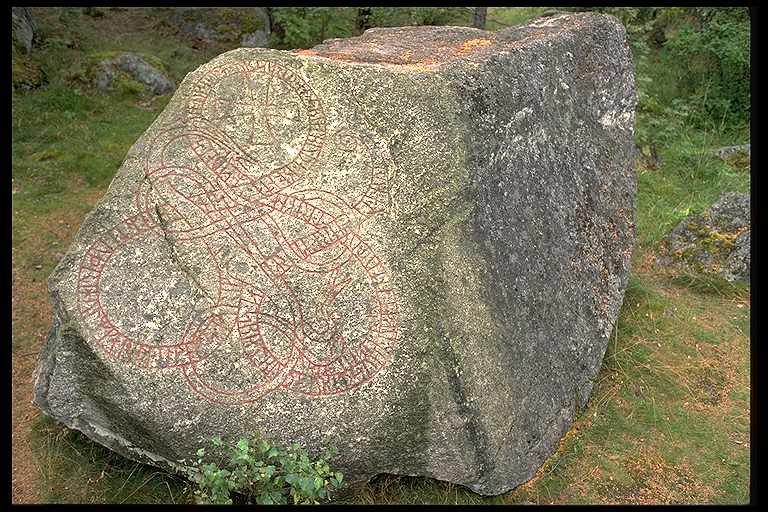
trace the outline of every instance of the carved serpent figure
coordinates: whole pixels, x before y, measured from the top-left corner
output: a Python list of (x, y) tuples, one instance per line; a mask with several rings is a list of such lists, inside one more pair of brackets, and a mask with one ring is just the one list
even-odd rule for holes
[[(204, 399), (219, 403), (248, 403), (280, 389), (315, 397), (342, 394), (370, 380), (390, 363), (399, 337), (398, 307), (388, 268), (361, 236), (361, 226), (374, 215), (385, 212), (390, 193), (385, 154), (361, 132), (343, 128), (327, 134), (327, 119), (320, 98), (297, 71), (271, 61), (246, 61), (211, 67), (191, 88), (184, 122), (160, 131), (148, 146), (144, 178), (134, 200), (138, 211), (95, 240), (83, 254), (78, 277), (78, 307), (96, 334), (96, 344), (104, 355), (140, 368), (167, 371), (180, 370), (191, 389)], [(101, 300), (104, 272), (117, 254), (147, 236), (163, 237), (171, 247), (171, 256), (203, 298), (193, 309), (176, 343), (160, 344), (123, 333)], [(328, 162), (344, 167), (334, 174), (332, 164), (325, 188), (321, 168), (329, 168)], [(362, 183), (354, 190), (344, 184), (351, 172)]]

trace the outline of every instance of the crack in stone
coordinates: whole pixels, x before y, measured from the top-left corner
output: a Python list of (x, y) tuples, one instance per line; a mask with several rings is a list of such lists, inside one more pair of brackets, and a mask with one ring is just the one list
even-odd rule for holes
[[(165, 241), (168, 245), (172, 262), (177, 266), (188, 279), (211, 303), (215, 302), (188, 266), (182, 262), (176, 250), (176, 246), (168, 230), (168, 223), (163, 217), (160, 210), (159, 203), (154, 203), (154, 211), (158, 219), (158, 225)], [(153, 185), (147, 174), (144, 179), (149, 185), (150, 189), (150, 193), (154, 191)]]

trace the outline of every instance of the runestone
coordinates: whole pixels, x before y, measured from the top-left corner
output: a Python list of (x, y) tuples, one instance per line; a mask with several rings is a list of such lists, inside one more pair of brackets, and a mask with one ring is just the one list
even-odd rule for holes
[(35, 404), (49, 416), (132, 460), (182, 472), (214, 435), (231, 442), (258, 435), (284, 445), (296, 442), (316, 456), (329, 444), (338, 448), (332, 464), (350, 488), (383, 473), (428, 477), (461, 485), (485, 495), (499, 495), (530, 479), (553, 453), (588, 400), (612, 335), (628, 282), (635, 239), (634, 121), (636, 100), (631, 52), (621, 22), (598, 12), (544, 16), (525, 25), (491, 33), (467, 27), (374, 27), (358, 37), (328, 40), (308, 50), (238, 48), (222, 54), (187, 74), (156, 119), (135, 142), (105, 193), (90, 212), (48, 281), (54, 320), (35, 373)]

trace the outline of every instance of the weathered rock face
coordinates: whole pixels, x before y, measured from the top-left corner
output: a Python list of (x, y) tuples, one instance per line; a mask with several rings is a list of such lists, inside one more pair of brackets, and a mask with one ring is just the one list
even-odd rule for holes
[(93, 84), (101, 92), (105, 94), (114, 89), (116, 83), (121, 80), (130, 80), (143, 89), (147, 89), (151, 94), (158, 95), (171, 94), (175, 88), (175, 84), (162, 69), (162, 64), (158, 62), (152, 64), (144, 57), (138, 54), (130, 52), (118, 52), (108, 58), (100, 61), (96, 64), (96, 68), (93, 72)]
[(363, 36), (293, 53), (245, 48), (225, 53), (187, 76), (162, 114), (137, 142), (103, 198), (88, 217), (49, 282), (56, 318), (38, 367), (35, 403), (51, 416), (133, 459), (174, 467), (217, 434), (233, 440), (257, 430), (285, 442), (296, 440), (315, 451), (326, 438), (340, 450), (336, 464), (353, 483), (380, 473), (424, 475), (461, 484), (484, 494), (499, 494), (527, 480), (555, 448), (589, 393), (622, 301), (634, 239), (633, 123), (635, 99), (631, 61), (623, 27), (609, 15), (579, 14), (541, 19), (527, 26), (493, 34), (469, 28), (430, 27), (368, 30)]
[(750, 194), (731, 192), (721, 194), (717, 202), (700, 214), (690, 216), (678, 224), (667, 239), (669, 255), (662, 259), (661, 263), (679, 263), (687, 269), (697, 273), (718, 275), (729, 281), (749, 281), (751, 264), (750, 252), (751, 232)]

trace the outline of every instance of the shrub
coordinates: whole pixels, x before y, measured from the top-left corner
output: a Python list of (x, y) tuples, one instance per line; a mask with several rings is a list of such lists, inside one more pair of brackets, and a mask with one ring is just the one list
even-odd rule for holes
[(329, 7), (281, 7), (273, 9), (272, 14), (275, 24), (279, 29), (280, 35), (277, 30), (273, 30), (272, 39), (272, 45), (281, 48), (308, 48), (320, 43), (325, 39), (332, 38), (348, 37), (353, 35), (356, 10), (351, 8)]
[(342, 472), (332, 471), (328, 461), (334, 454), (331, 449), (326, 448), (319, 458), (313, 461), (297, 442), (286, 448), (262, 438), (258, 434), (255, 439), (242, 438), (233, 446), (226, 445), (220, 437), (215, 437), (211, 440), (215, 450), (223, 454), (216, 463), (204, 460), (208, 454), (203, 447), (197, 451), (198, 458), (188, 470), (188, 475), (197, 486), (194, 493), (199, 504), (232, 504), (236, 501), (241, 504), (315, 504), (330, 500), (331, 492), (342, 484), (343, 476)]
[(679, 77), (680, 92), (696, 105), (694, 121), (703, 127), (710, 128), (713, 123), (723, 124), (727, 120), (736, 123), (748, 122), (750, 118), (750, 16), (747, 8), (697, 8), (685, 19), (677, 33), (666, 41), (664, 46), (674, 61), (681, 64)]
[[(318, 44), (327, 39), (349, 37), (360, 33), (357, 26), (358, 8), (340, 7), (281, 7), (272, 9), (273, 25), (271, 46), (281, 48), (307, 48)], [(371, 7), (368, 18), (370, 27), (414, 25), (446, 25), (450, 24), (465, 25), (471, 23), (471, 17), (465, 8), (399, 7)]]

